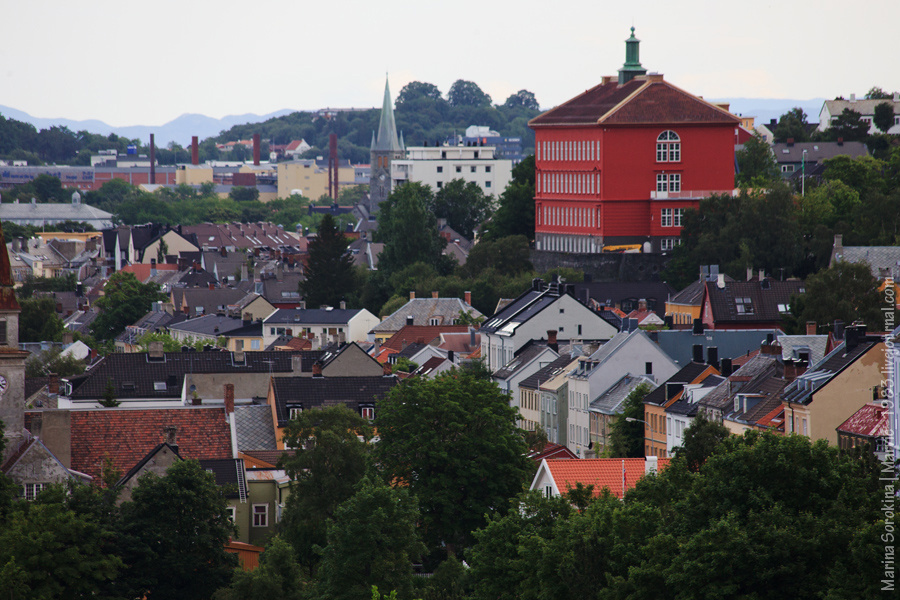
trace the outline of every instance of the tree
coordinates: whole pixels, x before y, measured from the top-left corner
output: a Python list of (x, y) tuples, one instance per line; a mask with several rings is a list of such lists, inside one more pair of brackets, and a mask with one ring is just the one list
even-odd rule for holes
[(381, 203), (377, 235), (379, 241), (385, 244), (384, 249), (379, 256), (379, 269), (392, 273), (416, 262), (422, 262), (436, 267), (441, 264), (441, 253), (446, 243), (438, 234), (436, 217), (428, 208), (432, 200), (431, 187), (415, 182), (407, 182), (394, 190), (385, 202)]
[(892, 103), (888, 102), (883, 102), (876, 105), (874, 109), (873, 123), (881, 132), (886, 133), (894, 126), (894, 108)]
[(194, 460), (182, 460), (173, 464), (162, 478), (151, 473), (142, 476), (132, 495), (132, 501), (122, 504), (122, 551), (128, 569), (122, 580), (122, 595), (190, 600), (209, 598), (213, 592), (228, 582), (237, 563), (235, 555), (225, 552), (224, 545), (235, 531), (226, 511), (227, 502), (212, 473), (206, 471)]
[(366, 471), (369, 453), (368, 441), (372, 435), (371, 425), (358, 414), (341, 405), (322, 409), (305, 410), (289, 422), (284, 433), (285, 444), (296, 449), (294, 456), (286, 459), (283, 464), (288, 475), (294, 482), (284, 513), (283, 528), (285, 539), (292, 544), (297, 553), (299, 563), (313, 575), (320, 558), (315, 546), (325, 546), (327, 524), (333, 517), (338, 506), (353, 495), (354, 487)]
[(120, 405), (120, 403), (117, 399), (115, 391), (115, 386), (113, 380), (109, 378), (105, 387), (104, 392), (103, 399), (99, 401), (101, 405), (106, 408), (114, 408)]
[(705, 413), (701, 410), (694, 418), (690, 425), (684, 432), (684, 446), (676, 448), (676, 455), (684, 457), (688, 469), (693, 472), (698, 472), (706, 460), (725, 439), (731, 435), (728, 429), (720, 423), (708, 420)]
[(505, 509), (510, 499), (522, 490), (532, 467), (526, 457), (524, 440), (516, 427), (517, 410), (509, 406), (509, 399), (495, 384), (454, 369), (432, 379), (418, 378), (408, 380), (393, 389), (380, 403), (375, 423), (380, 439), (375, 451), (377, 464), (388, 481), (407, 487), (418, 500), (422, 513), (423, 536), (430, 549), (445, 548), (447, 555), (456, 555), (472, 542), (472, 531), (484, 525), (486, 513)]
[(736, 159), (738, 167), (738, 172), (736, 176), (737, 185), (747, 187), (764, 187), (770, 182), (775, 181), (779, 177), (777, 165), (770, 146), (760, 134), (756, 133), (744, 144), (743, 148), (736, 153)]
[(238, 202), (255, 202), (259, 200), (259, 190), (255, 187), (249, 187), (233, 186), (229, 194), (230, 198)]
[(229, 587), (218, 591), (214, 597), (215, 600), (300, 600), (306, 598), (306, 584), (292, 546), (280, 536), (275, 536), (268, 543), (260, 558), (259, 567), (252, 571), (237, 570)]
[(406, 488), (392, 488), (375, 478), (365, 477), (357, 484), (355, 494), (338, 507), (334, 521), (328, 525), (328, 543), (323, 553), (319, 579), (319, 597), (325, 600), (369, 600), (372, 586), (397, 591), (397, 599), (406, 600), (412, 597), (412, 563), (420, 557), (425, 549), (417, 535), (418, 510), (415, 499)]
[(111, 276), (103, 290), (104, 295), (96, 301), (95, 305), (100, 313), (91, 325), (92, 334), (101, 340), (112, 339), (124, 330), (126, 326), (132, 324), (149, 311), (153, 302), (166, 300), (166, 296), (159, 291), (159, 286), (155, 283), (144, 284), (138, 281), (134, 274), (120, 271), (115, 273)]
[(865, 98), (868, 99), (888, 99), (892, 98), (892, 94), (886, 92), (881, 88), (877, 86), (874, 86), (866, 93)]
[(52, 297), (26, 298), (19, 302), (22, 310), (19, 323), (20, 333), (20, 341), (24, 342), (61, 341), (65, 329), (65, 325), (56, 313), (56, 301)]
[(523, 89), (508, 97), (504, 104), (505, 107), (510, 108), (524, 108), (532, 110), (540, 110), (540, 107), (533, 93), (527, 90)]
[[(649, 384), (641, 383), (630, 392), (623, 403), (622, 412), (610, 426), (610, 444), (604, 453), (615, 458), (635, 458), (644, 456), (644, 422), (644, 410), (643, 399), (653, 390)], [(627, 421), (628, 417), (635, 421)]]
[(535, 161), (534, 156), (530, 155), (513, 168), (512, 179), (499, 198), (499, 208), (487, 225), (484, 234), (486, 239), (498, 239), (506, 236), (523, 235), (529, 240), (533, 240), (535, 236), (535, 210), (534, 195), (535, 173)]
[(514, 235), (499, 238), (495, 240), (484, 240), (475, 245), (470, 252), (465, 265), (460, 270), (472, 277), (492, 268), (496, 273), (504, 275), (515, 275), (533, 270), (530, 258), (528, 239), (523, 235)]
[(26, 361), (26, 377), (45, 377), (52, 372), (61, 377), (68, 377), (83, 373), (86, 367), (85, 363), (71, 354), (63, 355), (63, 350), (59, 347), (52, 347), (38, 354), (33, 353)]
[(442, 95), (439, 89), (434, 84), (415, 81), (410, 82), (401, 89), (396, 100), (396, 106), (398, 110), (403, 106), (408, 104), (415, 100), (422, 99), (427, 99), (433, 101), (443, 101)]
[(809, 140), (807, 116), (805, 112), (799, 107), (795, 107), (780, 117), (777, 125), (773, 133), (776, 142), (785, 142), (789, 139), (793, 139), (797, 143)]
[(491, 211), (492, 197), (485, 194), (481, 187), (473, 182), (467, 182), (462, 179), (453, 179), (442, 187), (434, 196), (430, 206), (431, 210), (438, 219), (446, 219), (448, 225), (467, 239), (473, 238), (475, 228), (489, 217)]
[(317, 237), (309, 243), (309, 254), (305, 280), (300, 283), (300, 290), (309, 306), (314, 307), (322, 305), (337, 306), (353, 289), (354, 284), (352, 255), (348, 254), (349, 241), (337, 227), (331, 214), (326, 214), (320, 223)]
[(457, 107), (466, 106), (475, 107), (487, 107), (491, 105), (491, 97), (481, 90), (479, 86), (473, 82), (459, 79), (453, 83), (448, 93), (448, 101), (451, 107)]
[(848, 108), (845, 108), (832, 122), (828, 130), (830, 137), (835, 140), (852, 141), (864, 141), (868, 135), (869, 124), (863, 120), (861, 113)]
[(802, 324), (811, 321), (823, 324), (839, 319), (847, 323), (852, 323), (857, 320), (863, 320), (871, 331), (881, 331), (884, 325), (884, 319), (881, 311), (882, 301), (877, 290), (877, 282), (867, 263), (851, 263), (839, 260), (830, 267), (810, 276), (806, 281), (806, 293), (791, 298), (790, 309), (796, 323), (793, 329), (798, 330), (802, 328)]

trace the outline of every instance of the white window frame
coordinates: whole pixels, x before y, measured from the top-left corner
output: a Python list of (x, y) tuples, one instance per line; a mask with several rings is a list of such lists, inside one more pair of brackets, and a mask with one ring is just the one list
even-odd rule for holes
[(680, 138), (677, 133), (671, 130), (666, 130), (657, 136), (656, 151), (656, 162), (660, 163), (665, 162), (681, 162), (681, 149)]
[(681, 174), (679, 173), (669, 174), (669, 192), (681, 192)]
[(660, 223), (662, 227), (672, 227), (672, 208), (662, 208), (661, 211)]
[(22, 485), (22, 497), (27, 501), (33, 501), (41, 492), (49, 487), (50, 483), (26, 483)]
[(670, 251), (674, 249), (675, 243), (674, 238), (663, 238), (660, 242), (660, 247), (661, 251)]
[(232, 506), (227, 506), (226, 508), (226, 512), (230, 521), (235, 524), (236, 516), (236, 507)]
[[(255, 528), (263, 528), (268, 527), (268, 504), (252, 504), (252, 518), (251, 525)], [(262, 508), (262, 511), (258, 511), (257, 508)]]
[(673, 211), (673, 227), (682, 227), (684, 210), (683, 208), (674, 208)]
[(373, 421), (375, 414), (375, 407), (360, 407), (361, 416), (369, 421)]
[(303, 411), (303, 407), (292, 407), (290, 408), (289, 409), (289, 419), (292, 420), (301, 415)]
[(666, 174), (657, 174), (656, 179), (656, 192), (668, 192), (668, 178)]

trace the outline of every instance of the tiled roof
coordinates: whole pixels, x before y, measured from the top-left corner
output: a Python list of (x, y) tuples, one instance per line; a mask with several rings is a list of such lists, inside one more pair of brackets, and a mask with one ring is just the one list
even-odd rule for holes
[(707, 282), (706, 291), (712, 311), (712, 319), (717, 325), (725, 323), (780, 323), (790, 304), (791, 295), (805, 292), (805, 283), (797, 280), (780, 281), (773, 279), (766, 279), (761, 282), (759, 280), (726, 282), (724, 288), (719, 288), (715, 282)]
[(266, 325), (279, 324), (296, 324), (300, 325), (319, 324), (346, 324), (354, 317), (361, 312), (361, 309), (278, 309), (263, 321)]
[(256, 450), (276, 450), (276, 441), (270, 406), (264, 404), (262, 405), (235, 406), (235, 422), (237, 445), (239, 451)]
[(214, 474), (217, 486), (225, 488), (224, 492), (225, 498), (240, 498), (241, 502), (246, 502), (247, 496), (247, 491), (246, 480), (244, 474), (244, 463), (242, 459), (226, 458), (219, 459), (201, 459), (199, 462), (202, 468)]
[[(637, 481), (645, 475), (646, 465), (646, 458), (597, 458), (595, 459), (559, 459), (546, 461), (554, 482), (560, 493), (564, 493), (570, 488), (574, 488), (577, 483), (594, 486), (593, 493), (597, 497), (605, 487), (618, 498), (623, 498), (626, 491), (635, 487)], [(670, 458), (658, 458), (658, 470), (667, 468)]]
[(840, 344), (820, 362), (795, 379), (785, 390), (783, 396), (786, 401), (805, 404), (811, 401), (813, 394), (828, 383), (838, 374), (879, 343), (880, 339), (874, 336), (861, 339), (851, 351), (846, 351), (846, 341)]
[(358, 412), (361, 405), (375, 403), (399, 382), (394, 376), (369, 376), (367, 377), (273, 377), (274, 398), (279, 427), (283, 427), (289, 419), (289, 407), (302, 407), (305, 411), (314, 408), (342, 404), (353, 410)]
[(186, 459), (231, 458), (232, 454), (230, 430), (223, 407), (185, 407), (166, 409), (119, 409), (72, 410), (70, 414), (71, 426), (71, 468), (98, 478), (104, 459), (109, 456), (115, 468), (124, 473), (130, 469), (166, 438), (166, 428), (175, 427), (177, 431), (176, 438), (180, 456)]
[(117, 398), (180, 398), (184, 375), (190, 373), (263, 373), (271, 371), (275, 373), (290, 373), (292, 368), (292, 352), (244, 352), (244, 363), (235, 364), (232, 352), (211, 351), (207, 352), (166, 352), (160, 360), (151, 359), (149, 353), (111, 353), (93, 367), (82, 377), (67, 377), (74, 389), (70, 397), (74, 400), (94, 400), (103, 398), (108, 381), (112, 380)]
[(570, 363), (572, 359), (570, 354), (566, 353), (561, 355), (549, 364), (542, 368), (532, 375), (524, 379), (519, 383), (519, 387), (528, 389), (537, 390), (541, 383), (550, 380), (560, 372)]
[(468, 334), (469, 327), (465, 325), (438, 325), (434, 326), (424, 325), (404, 325), (392, 336), (384, 342), (383, 347), (390, 348), (399, 351), (403, 349), (404, 344), (417, 343), (429, 344), (436, 339), (440, 338), (442, 333), (463, 333)]
[(652, 388), (656, 388), (656, 383), (649, 377), (642, 375), (636, 375), (626, 374), (606, 391), (590, 403), (590, 409), (608, 415), (613, 415), (622, 414), (621, 406), (630, 393), (637, 387), (642, 384), (646, 384)]
[(542, 450), (528, 454), (528, 457), (538, 463), (545, 459), (549, 460), (554, 459), (576, 459), (579, 457), (566, 446), (550, 442), (548, 442)]
[(551, 110), (540, 115), (529, 122), (530, 127), (570, 125), (626, 124), (657, 123), (661, 124), (690, 123), (709, 123), (738, 125), (739, 119), (727, 112), (662, 80), (651, 81), (650, 76), (639, 76), (620, 86), (616, 80), (598, 85)]
[[(215, 288), (202, 287), (198, 288), (173, 288), (172, 295), (175, 310), (182, 310), (182, 305), (187, 306), (188, 314), (192, 316), (201, 313), (215, 314), (222, 306), (225, 311), (229, 305), (233, 305), (239, 302), (248, 294), (244, 291), (234, 288)], [(202, 311), (196, 311), (197, 307), (202, 307)]]
[(699, 378), (710, 366), (704, 363), (699, 363), (691, 362), (646, 396), (644, 400), (644, 404), (652, 404), (660, 406), (664, 405), (667, 401), (666, 394), (666, 383), (673, 382), (690, 384), (699, 381)]
[(450, 325), (454, 319), (458, 318), (461, 312), (470, 312), (473, 317), (484, 316), (478, 311), (458, 298), (415, 298), (410, 300), (403, 306), (382, 321), (371, 330), (376, 333), (387, 332), (395, 332), (406, 326), (408, 317), (413, 317), (413, 325), (420, 326), (428, 326), (432, 318), (441, 318), (444, 325)]
[(879, 404), (871, 403), (863, 406), (837, 428), (838, 432), (857, 436), (870, 437), (885, 437), (889, 435), (890, 425), (890, 411)]

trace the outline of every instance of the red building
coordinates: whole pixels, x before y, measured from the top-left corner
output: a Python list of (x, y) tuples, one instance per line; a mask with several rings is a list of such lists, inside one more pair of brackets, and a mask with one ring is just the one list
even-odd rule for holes
[(617, 78), (604, 75), (600, 84), (530, 121), (536, 137), (536, 249), (577, 253), (597, 253), (610, 246), (635, 245), (654, 252), (671, 250), (680, 235), (683, 210), (697, 207), (700, 199), (714, 193), (732, 193), (734, 186), (734, 147), (738, 140), (740, 120), (721, 107), (711, 104), (665, 81), (662, 75), (647, 74), (638, 61), (639, 41), (632, 36), (626, 42), (626, 61)]

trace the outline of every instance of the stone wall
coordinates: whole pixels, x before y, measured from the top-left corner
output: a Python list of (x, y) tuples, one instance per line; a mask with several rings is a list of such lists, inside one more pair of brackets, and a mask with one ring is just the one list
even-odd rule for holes
[(540, 274), (555, 268), (567, 268), (579, 270), (592, 277), (594, 282), (608, 282), (617, 281), (631, 282), (660, 280), (660, 274), (671, 257), (667, 255), (633, 253), (573, 254), (561, 252), (531, 250), (531, 262)]

